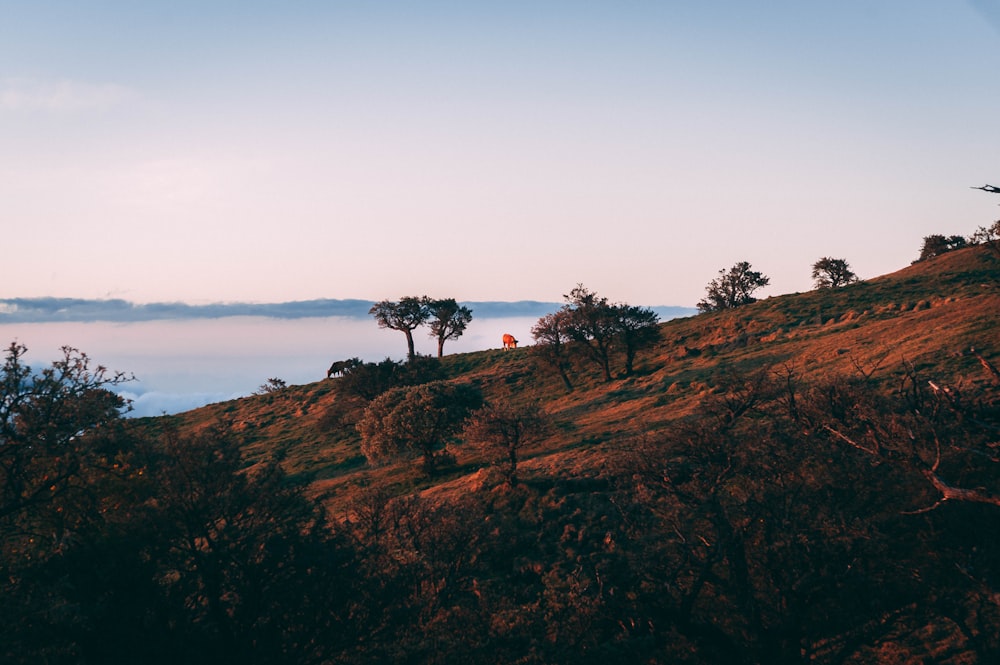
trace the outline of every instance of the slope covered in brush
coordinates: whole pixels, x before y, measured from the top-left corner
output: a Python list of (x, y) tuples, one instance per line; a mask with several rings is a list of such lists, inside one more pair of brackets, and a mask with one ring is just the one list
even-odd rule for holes
[(24, 349), (13, 344), (2, 371), (0, 410), (1, 658), (6, 662), (519, 663), (991, 663), (1000, 660), (1000, 395), (997, 258), (976, 247), (946, 254), (880, 278), (838, 289), (796, 294), (662, 324), (658, 344), (641, 352), (631, 373), (610, 376), (570, 343), (565, 380), (530, 347), (356, 367), (342, 377), (300, 387), (271, 384), (264, 394), (169, 417), (123, 420), (111, 379), (74, 354), (35, 378), (19, 361)]

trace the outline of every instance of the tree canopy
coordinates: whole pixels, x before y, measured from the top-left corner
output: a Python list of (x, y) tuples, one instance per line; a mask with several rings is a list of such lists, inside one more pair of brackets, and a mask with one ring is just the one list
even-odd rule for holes
[(397, 302), (387, 300), (379, 301), (372, 306), (369, 311), (381, 328), (387, 328), (403, 332), (406, 337), (407, 345), (407, 357), (410, 361), (416, 356), (412, 331), (426, 322), (430, 315), (427, 296), (416, 297), (408, 296), (402, 298)]
[(965, 247), (968, 243), (967, 239), (961, 235), (956, 235), (946, 236), (939, 234), (934, 234), (924, 237), (919, 257), (914, 263), (930, 259), (951, 251)]
[(592, 361), (599, 367), (605, 381), (612, 381), (612, 360), (620, 356), (624, 359), (623, 375), (633, 374), (635, 356), (640, 350), (654, 345), (660, 338), (658, 315), (650, 309), (621, 303), (614, 303), (579, 284), (565, 297), (566, 303), (559, 311), (540, 318), (532, 330), (538, 356), (545, 362), (558, 370), (568, 391), (573, 388), (567, 372), (571, 365), (571, 354), (575, 353)]
[(711, 281), (706, 288), (706, 297), (696, 305), (699, 311), (704, 313), (728, 309), (751, 303), (756, 301), (752, 294), (761, 288), (766, 287), (769, 283), (769, 278), (757, 271), (752, 270), (750, 262), (743, 261), (736, 264), (728, 270), (719, 270), (719, 277)]
[(814, 279), (815, 287), (820, 289), (841, 287), (858, 281), (858, 276), (851, 270), (847, 260), (824, 257), (815, 262), (812, 267), (812, 278)]
[(365, 410), (363, 417), (357, 424), (357, 430), (362, 436), (362, 452), (371, 463), (384, 462), (411, 454), (421, 455), (425, 472), (433, 473), (436, 467), (436, 453), (445, 446), (449, 437), (457, 430), (470, 411), (480, 406), (482, 399), (480, 391), (472, 385), (437, 381), (416, 386), (406, 386), (390, 389), (371, 402)]
[(436, 300), (427, 300), (430, 324), (430, 336), (437, 340), (437, 356), (442, 358), (445, 341), (452, 339), (456, 339), (462, 335), (472, 318), (472, 311), (467, 307), (459, 305), (454, 298)]

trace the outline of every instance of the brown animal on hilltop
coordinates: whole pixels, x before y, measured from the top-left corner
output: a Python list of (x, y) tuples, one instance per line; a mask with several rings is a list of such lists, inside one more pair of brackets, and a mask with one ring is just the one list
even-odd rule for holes
[(503, 346), (503, 350), (513, 349), (517, 347), (518, 340), (515, 339), (512, 335), (505, 333), (502, 338)]

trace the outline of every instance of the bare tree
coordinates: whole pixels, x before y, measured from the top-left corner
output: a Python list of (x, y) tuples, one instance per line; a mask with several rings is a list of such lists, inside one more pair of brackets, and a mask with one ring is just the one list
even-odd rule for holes
[(989, 193), (1000, 194), (1000, 188), (989, 184), (979, 187), (971, 187), (974, 189), (978, 189)]

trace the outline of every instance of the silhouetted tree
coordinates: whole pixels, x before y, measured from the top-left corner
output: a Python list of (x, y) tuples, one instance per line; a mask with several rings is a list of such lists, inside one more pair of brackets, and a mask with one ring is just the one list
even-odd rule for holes
[(769, 284), (769, 278), (758, 272), (751, 269), (750, 263), (744, 261), (736, 264), (728, 270), (719, 270), (719, 277), (711, 281), (706, 288), (706, 297), (696, 305), (698, 310), (703, 313), (723, 310), (740, 306), (751, 303), (757, 300), (751, 295), (759, 289), (765, 287)]
[(564, 308), (567, 312), (568, 332), (571, 339), (581, 344), (588, 354), (600, 367), (606, 381), (611, 381), (610, 360), (613, 341), (618, 330), (616, 317), (613, 308), (606, 298), (598, 296), (579, 283), (570, 293), (563, 297), (568, 301)]
[(661, 339), (661, 333), (659, 327), (659, 316), (651, 309), (623, 304), (616, 304), (611, 307), (611, 312), (615, 320), (616, 342), (621, 347), (625, 357), (625, 367), (624, 372), (626, 376), (632, 375), (635, 356), (640, 350), (653, 346)]
[(363, 439), (362, 451), (371, 464), (411, 454), (421, 455), (424, 471), (431, 475), (436, 469), (436, 454), (446, 443), (449, 437), (456, 432), (470, 411), (478, 407), (483, 399), (478, 389), (468, 384), (453, 384), (441, 380), (423, 385), (390, 389), (371, 402), (356, 427)]
[(978, 189), (989, 193), (1000, 194), (1000, 188), (992, 185), (986, 185), (979, 187), (971, 187), (974, 189)]
[(416, 355), (412, 331), (426, 322), (430, 315), (427, 296), (417, 297), (408, 296), (402, 298), (397, 302), (386, 300), (375, 303), (368, 312), (373, 316), (380, 327), (398, 330), (405, 334), (407, 342), (407, 358), (412, 361)]
[(985, 245), (996, 257), (1000, 258), (1000, 219), (992, 224), (993, 225), (981, 227), (971, 236), (970, 243), (980, 245)]
[(102, 366), (92, 367), (87, 355), (71, 347), (62, 347), (63, 357), (37, 373), (25, 362), (26, 346), (15, 342), (8, 346), (0, 373), (0, 662), (39, 662), (43, 650), (52, 663), (73, 652), (55, 624), (63, 614), (75, 617), (60, 593), (68, 581), (49, 570), (54, 560), (80, 537), (101, 512), (103, 497), (94, 487), (94, 475), (112, 473), (123, 444), (118, 434), (124, 422), (122, 415), (129, 407), (128, 402), (111, 389), (130, 379), (121, 373), (111, 373)]
[(571, 365), (567, 344), (571, 341), (570, 332), (570, 311), (561, 308), (559, 311), (545, 315), (533, 326), (531, 331), (535, 344), (532, 349), (533, 353), (545, 363), (555, 368), (558, 372), (568, 392), (572, 392), (573, 386), (568, 375), (568, 370)]
[(119, 373), (111, 374), (102, 365), (92, 369), (88, 356), (71, 347), (62, 347), (63, 357), (36, 375), (24, 361), (27, 346), (11, 342), (0, 372), (0, 534), (1, 548), (15, 547), (25, 555), (42, 544), (57, 541), (64, 536), (65, 521), (64, 508), (77, 502), (86, 502), (83, 477), (96, 460), (114, 451), (103, 450), (102, 430), (114, 425), (129, 407), (125, 399), (110, 390), (131, 378)]
[(437, 355), (440, 359), (443, 355), (443, 347), (446, 340), (458, 338), (463, 334), (468, 324), (472, 319), (472, 312), (468, 307), (458, 305), (454, 298), (436, 300), (427, 300), (430, 324), (430, 336), (437, 339)]
[(933, 258), (950, 251), (964, 247), (968, 244), (965, 237), (958, 235), (946, 236), (938, 234), (934, 234), (924, 237), (920, 255), (914, 263)]
[(267, 378), (267, 381), (259, 387), (254, 393), (256, 395), (266, 395), (278, 392), (287, 388), (287, 383), (283, 380), (277, 377)]
[(851, 270), (847, 260), (824, 257), (815, 262), (812, 267), (812, 277), (815, 283), (815, 287), (820, 289), (841, 287), (858, 281), (858, 276)]

